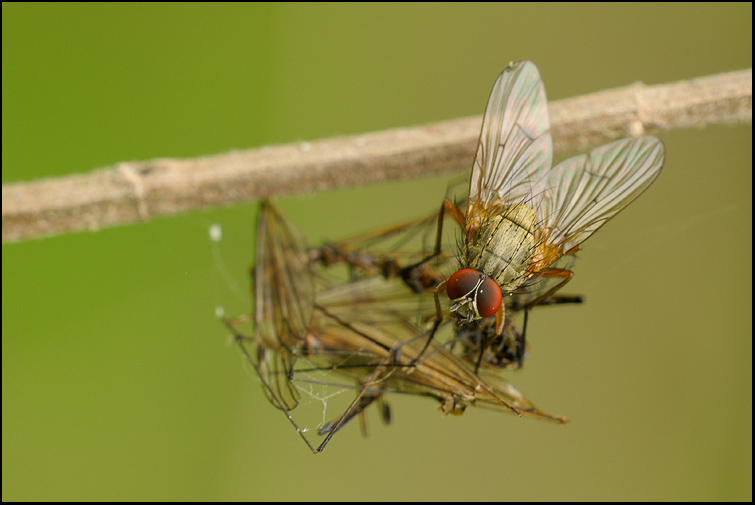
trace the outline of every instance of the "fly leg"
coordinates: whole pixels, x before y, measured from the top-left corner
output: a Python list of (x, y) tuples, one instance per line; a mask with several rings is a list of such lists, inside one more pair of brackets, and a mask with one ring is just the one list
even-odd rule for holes
[(436, 240), (433, 253), (432, 253), (418, 262), (405, 268), (405, 270), (415, 268), (440, 255), (442, 248), (443, 225), (446, 211), (456, 221), (459, 226), (463, 229), (465, 225), (465, 220), (463, 212), (458, 208), (456, 204), (446, 198), (442, 203), (438, 217)]
[[(384, 425), (389, 425), (392, 419), (392, 415), (391, 410), (389, 404), (385, 401), (384, 397), (385, 395), (381, 394), (376, 397), (375, 401), (377, 402), (379, 408), (382, 421)], [(364, 436), (368, 436), (368, 422), (366, 414), (364, 410), (360, 414), (360, 425)]]
[[(556, 292), (559, 290), (572, 278), (573, 274), (570, 270), (562, 268), (545, 268), (536, 272), (536, 275), (547, 278), (555, 278), (560, 277), (562, 280), (550, 288), (532, 301), (526, 303), (525, 309), (529, 309), (541, 303), (552, 296)], [(578, 245), (566, 251), (562, 256), (572, 255), (580, 250), (580, 246)], [(581, 297), (577, 296), (580, 300), (575, 303), (581, 303)], [(568, 304), (572, 302), (564, 302)]]
[(524, 310), (528, 310), (544, 301), (553, 295), (553, 294), (560, 289), (572, 278), (573, 274), (570, 270), (558, 268), (546, 268), (537, 273), (543, 277), (549, 277), (553, 278), (560, 277), (561, 281), (556, 284), (541, 295), (532, 301), (527, 303)]
[(503, 338), (503, 331), (505, 319), (505, 307), (503, 302), (495, 315), (496, 324), (494, 333), (483, 342), (480, 342), (480, 349), (478, 358), (475, 367), (474, 373), (477, 374), (483, 358), (485, 350), (495, 339), (499, 337)]
[[(345, 413), (335, 421), (327, 424), (319, 432), (320, 435), (327, 435), (320, 445), (312, 452), (317, 453), (322, 452), (332, 437), (342, 426), (356, 415), (362, 412), (372, 403), (383, 395), (378, 392), (370, 392), (369, 388), (373, 386), (378, 380), (380, 376), (386, 369), (389, 363), (395, 361), (396, 350), (392, 350), (380, 364), (376, 368), (374, 372), (366, 382), (357, 396), (347, 409)], [(389, 411), (384, 408), (383, 413), (384, 420), (389, 419), (390, 417)]]
[[(517, 335), (513, 343), (511, 358), (511, 363), (515, 364), (516, 368), (521, 368), (526, 352), (526, 334), (530, 310), (535, 306), (568, 303), (583, 303), (583, 298), (578, 295), (553, 295), (571, 279), (573, 273), (567, 269), (548, 268), (540, 272), (540, 276), (562, 278), (555, 285), (533, 300), (528, 302), (514, 302), (509, 308), (513, 313), (524, 309), (524, 320), (521, 334)], [(506, 341), (504, 333), (505, 313), (504, 304), (495, 314), (495, 332), (489, 337), (480, 342), (479, 356), (476, 362), (475, 373), (478, 373), (486, 349), (499, 338), (502, 343)]]
[[(452, 217), (463, 230), (466, 222), (463, 212), (454, 203), (447, 199), (444, 199), (439, 213), (435, 249), (432, 255), (424, 259), (419, 263), (422, 263), (436, 256), (440, 255), (442, 247), (443, 225), (446, 211)], [(428, 335), (426, 343), (419, 354), (413, 360), (412, 364), (416, 364), (427, 350), (434, 337), (435, 334), (443, 319), (443, 313), (441, 307), (439, 295), (446, 291), (448, 279), (445, 279), (436, 286), (434, 290), (434, 298), (436, 310), (436, 317), (431, 330)]]
[(438, 230), (436, 240), (434, 256), (439, 255), (442, 248), (442, 233), (443, 223), (445, 216), (445, 212), (448, 212), (450, 216), (454, 219), (459, 226), (464, 229), (466, 220), (463, 213), (456, 204), (446, 198), (442, 203), (439, 214), (438, 225)]
[(530, 309), (524, 309), (524, 318), (523, 325), (520, 342), (517, 342), (516, 350), (516, 357), (515, 357), (518, 369), (519, 368), (520, 370), (523, 364), (524, 357), (526, 350), (526, 335), (529, 313)]
[[(549, 297), (537, 303), (537, 306), (545, 306), (567, 304), (580, 304), (584, 303), (584, 295), (568, 295), (554, 294)], [(532, 308), (530, 303), (515, 302), (511, 307), (513, 312), (516, 312), (522, 310), (526, 307)]]
[[(544, 277), (561, 277), (561, 281), (552, 287), (542, 295), (538, 297), (524, 306), (524, 320), (522, 328), (521, 345), (517, 345), (517, 352), (516, 359), (519, 366), (521, 367), (526, 349), (526, 333), (527, 329), (529, 312), (535, 306), (551, 298), (553, 294), (564, 286), (572, 278), (573, 274), (570, 270), (557, 268), (546, 268), (539, 273)], [(563, 303), (581, 303), (582, 299), (578, 296), (574, 302), (575, 298), (566, 298), (570, 301)]]
[[(339, 430), (348, 422), (359, 414), (362, 421), (362, 430), (364, 435), (367, 436), (368, 432), (366, 420), (364, 415), (366, 410), (373, 402), (378, 401), (382, 404), (382, 393), (371, 394), (367, 393), (359, 399), (358, 403), (354, 408), (349, 410), (337, 419), (326, 424), (319, 429), (319, 435), (323, 436), (331, 432), (337, 425)], [(383, 408), (383, 418), (386, 419), (385, 408)]]

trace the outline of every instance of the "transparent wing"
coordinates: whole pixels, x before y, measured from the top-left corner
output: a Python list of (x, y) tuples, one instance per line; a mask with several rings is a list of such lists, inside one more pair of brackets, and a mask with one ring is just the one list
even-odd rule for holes
[(533, 186), (552, 165), (552, 143), (545, 91), (536, 66), (530, 61), (519, 61), (504, 70), (496, 80), (487, 105), (471, 177), (468, 207), (468, 215), (475, 215), (480, 207), (489, 208), (493, 203), (508, 204), (527, 200)]
[(311, 321), (314, 299), (314, 286), (309, 270), (309, 260), (306, 237), (290, 223), (271, 202), (263, 202), (259, 216), (257, 262), (255, 268), (255, 293), (257, 297), (256, 308), (265, 318), (261, 320), (257, 319), (263, 337), (271, 341), (277, 341), (287, 347), (294, 347), (304, 340)]
[(578, 245), (647, 189), (660, 173), (665, 157), (665, 150), (661, 140), (651, 136), (623, 139), (597, 148), (588, 153), (571, 158), (557, 165), (534, 189), (535, 207), (545, 234), (544, 243), (557, 246), (561, 255)]
[[(267, 395), (275, 394), (286, 409), (292, 409), (298, 404), (299, 398), (297, 390), (289, 381), (289, 374), (304, 342), (312, 319), (314, 300), (314, 284), (310, 273), (306, 240), (302, 233), (289, 222), (272, 202), (262, 202), (257, 229), (257, 256), (254, 271), (254, 284), (255, 302), (254, 315), (258, 365), (260, 374), (270, 387), (265, 389)], [(279, 406), (276, 400), (269, 398), (274, 405)]]

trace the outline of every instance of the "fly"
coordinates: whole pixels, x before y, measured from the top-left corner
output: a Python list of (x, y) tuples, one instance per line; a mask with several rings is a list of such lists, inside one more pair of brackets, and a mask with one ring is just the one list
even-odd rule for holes
[[(527, 60), (510, 64), (497, 78), (488, 101), (472, 171), (466, 209), (462, 209), (446, 198), (442, 205), (438, 221), (438, 232), (435, 253), (441, 250), (441, 230), (446, 212), (450, 214), (462, 229), (457, 271), (435, 287), (436, 325), (444, 319), (438, 295), (445, 291), (451, 301), (450, 315), (460, 324), (495, 315), (497, 335), (504, 329), (505, 312), (503, 298), (529, 291), (537, 293), (525, 310), (547, 299), (571, 279), (573, 272), (556, 264), (560, 258), (577, 252), (582, 242), (647, 189), (660, 173), (665, 155), (664, 146), (658, 138), (650, 136), (622, 139), (594, 149), (588, 154), (577, 155), (552, 168), (552, 144), (545, 91), (536, 66)], [(534, 286), (549, 279), (555, 280), (545, 288)]]

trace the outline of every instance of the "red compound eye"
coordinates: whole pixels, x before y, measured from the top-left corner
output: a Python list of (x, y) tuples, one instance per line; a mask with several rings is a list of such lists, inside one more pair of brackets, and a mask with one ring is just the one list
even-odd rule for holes
[(476, 270), (468, 268), (464, 268), (454, 273), (449, 279), (447, 285), (447, 293), (450, 299), (453, 300), (459, 299), (471, 291), (477, 284), (481, 274)]
[(488, 317), (493, 315), (498, 311), (501, 306), (502, 300), (502, 294), (500, 288), (494, 280), (488, 277), (482, 283), (478, 289), (476, 299), (478, 312), (481, 317)]

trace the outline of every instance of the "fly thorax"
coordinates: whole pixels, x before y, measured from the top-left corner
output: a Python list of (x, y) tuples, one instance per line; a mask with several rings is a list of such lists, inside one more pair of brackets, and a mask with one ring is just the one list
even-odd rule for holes
[(524, 282), (528, 266), (536, 251), (536, 241), (534, 233), (538, 222), (533, 208), (525, 204), (517, 204), (503, 209), (502, 211), (489, 216), (481, 225), (478, 231), (464, 244), (463, 253), (469, 267), (477, 270), (494, 279), (505, 293), (513, 291)]

